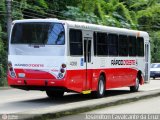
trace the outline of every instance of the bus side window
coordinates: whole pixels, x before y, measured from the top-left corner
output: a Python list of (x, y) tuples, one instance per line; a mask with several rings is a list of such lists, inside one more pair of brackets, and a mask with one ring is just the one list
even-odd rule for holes
[(105, 33), (97, 33), (97, 47), (96, 45), (97, 51), (97, 55), (103, 56), (108, 55), (108, 51), (107, 40), (107, 34)]
[(138, 37), (137, 40), (137, 55), (140, 56), (144, 56), (144, 41), (143, 37)]
[(136, 52), (137, 54), (136, 49), (136, 37), (134, 36), (130, 36), (128, 37), (129, 39), (129, 56), (136, 56)]
[(79, 55), (77, 56), (82, 55), (83, 55), (83, 51), (82, 40), (82, 31), (80, 30), (70, 29), (69, 33), (70, 47), (70, 55)]
[(108, 50), (110, 56), (118, 56), (118, 35), (116, 34), (109, 34), (108, 37), (108, 44), (109, 50), (108, 48), (109, 52)]
[(97, 33), (95, 31), (93, 36), (94, 44), (94, 54), (96, 57), (97, 53)]
[(118, 48), (119, 56), (128, 56), (128, 37), (125, 35), (119, 35), (119, 47)]

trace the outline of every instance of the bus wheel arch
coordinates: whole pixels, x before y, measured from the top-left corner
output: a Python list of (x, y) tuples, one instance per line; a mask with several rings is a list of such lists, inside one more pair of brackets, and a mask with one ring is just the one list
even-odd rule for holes
[(139, 88), (139, 86), (143, 80), (142, 79), (142, 72), (140, 71), (138, 71), (137, 74), (135, 81), (135, 85), (131, 86), (130, 87), (130, 91), (133, 92), (138, 92)]
[(142, 71), (139, 70), (137, 74), (138, 80), (139, 78), (139, 83), (140, 85), (144, 84), (144, 78), (142, 76)]
[(99, 98), (103, 97), (105, 93), (106, 87), (106, 77), (104, 72), (101, 72), (98, 79), (97, 83), (96, 87), (97, 85), (96, 89), (97, 87), (96, 91), (93, 91), (92, 94), (94, 97)]

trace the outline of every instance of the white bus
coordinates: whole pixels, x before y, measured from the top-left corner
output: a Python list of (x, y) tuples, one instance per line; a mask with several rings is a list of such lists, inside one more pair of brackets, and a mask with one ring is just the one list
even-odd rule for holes
[(98, 25), (72, 21), (53, 19), (30, 19), (26, 20), (19, 20), (13, 21), (12, 26), (9, 43), (8, 66), (8, 84), (12, 87), (27, 90), (44, 90), (50, 98), (63, 96), (64, 92), (72, 91), (85, 94), (92, 93), (97, 97), (103, 97), (105, 90), (121, 87), (129, 87), (131, 91), (138, 91), (139, 85), (149, 82), (150, 52), (150, 45), (148, 33), (141, 31)]

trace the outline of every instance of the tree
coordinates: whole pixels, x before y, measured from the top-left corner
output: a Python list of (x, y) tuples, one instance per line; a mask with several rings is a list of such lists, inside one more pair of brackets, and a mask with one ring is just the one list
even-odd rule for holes
[(160, 26), (159, 22), (160, 24), (160, 18), (159, 20), (160, 16), (160, 10), (159, 12), (160, 7), (160, 4), (158, 4), (158, 5), (150, 7), (145, 10), (143, 10), (139, 11), (137, 17), (138, 19), (138, 23), (143, 27), (140, 29), (145, 30), (160, 30)]
[(159, 48), (160, 44), (160, 31), (155, 32), (157, 31), (152, 31), (150, 34), (151, 48), (151, 61), (154, 62), (160, 62), (160, 46)]
[(6, 52), (4, 48), (4, 44), (2, 40), (2, 28), (0, 24), (0, 86), (5, 85), (6, 85), (6, 66), (5, 68), (7, 60)]
[(66, 7), (69, 9), (66, 11), (62, 11), (63, 16), (67, 18), (68, 19), (77, 21), (81, 21), (91, 23), (99, 23), (100, 21), (98, 17), (92, 13), (89, 14), (89, 13), (84, 12), (80, 10), (80, 8), (70, 6)]

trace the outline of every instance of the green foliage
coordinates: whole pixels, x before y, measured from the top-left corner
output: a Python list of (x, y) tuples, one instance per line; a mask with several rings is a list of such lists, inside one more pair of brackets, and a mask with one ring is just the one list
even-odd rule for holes
[(141, 26), (142, 25), (143, 28), (141, 29), (146, 30), (160, 30), (160, 26), (159, 22), (160, 24), (160, 18), (159, 20), (160, 16), (160, 4), (159, 4), (155, 6), (152, 6), (146, 9), (147, 10), (142, 10), (138, 12), (138, 17), (137, 15), (138, 21), (138, 22)]
[(6, 11), (5, 4), (5, 0), (1, 0), (0, 5), (0, 86), (3, 86), (7, 84), (6, 77), (6, 70), (7, 54), (7, 44), (6, 40), (7, 42), (6, 38), (7, 40), (6, 33), (6, 23), (5, 25), (6, 21)]
[(81, 0), (47, 0), (48, 2), (47, 1), (50, 10), (57, 10), (55, 11), (59, 10), (57, 11), (62, 11), (67, 9), (67, 6), (72, 6), (77, 7), (81, 5), (80, 2), (81, 4)]
[(36, 0), (35, 3), (39, 6), (44, 8), (48, 8), (48, 6), (46, 2), (44, 1), (46, 0), (37, 0), (39, 1)]
[(148, 0), (148, 6), (155, 6), (159, 0)]
[(127, 22), (132, 23), (132, 21), (131, 17), (129, 13), (129, 11), (122, 3), (118, 3), (116, 6), (116, 10), (114, 10), (118, 13), (120, 13), (118, 14), (122, 16), (124, 20), (129, 21)]
[(82, 11), (83, 11), (87, 13), (93, 13), (95, 8), (96, 2), (95, 1), (97, 0), (92, 1), (94, 0), (81, 0), (81, 3), (79, 3), (79, 7), (81, 10)]
[(107, 3), (103, 5), (104, 7), (105, 12), (104, 10), (105, 14), (112, 14), (115, 10), (115, 5), (117, 5), (112, 3), (112, 2), (105, 2)]
[(80, 8), (70, 6), (66, 7), (68, 8), (68, 11), (64, 11), (62, 12), (64, 17), (66, 17), (68, 19), (77, 21), (81, 21), (91, 23), (99, 23), (100, 19), (99, 21), (98, 17), (93, 14), (94, 13), (91, 14), (81, 11)]
[(105, 24), (108, 26), (120, 26), (120, 23), (114, 18), (111, 16), (107, 15), (105, 16), (106, 22)]
[[(5, 5), (5, 0), (1, 0), (0, 5), (0, 23), (5, 23), (6, 12)], [(5, 25), (5, 24), (1, 24), (1, 25), (4, 29)]]
[(160, 62), (160, 56), (159, 58), (160, 54), (160, 46), (159, 48), (160, 44), (160, 31), (155, 32), (157, 31), (152, 31), (150, 34), (151, 40), (150, 38), (151, 44), (151, 57), (152, 55), (151, 60), (153, 62)]
[(97, 1), (95, 3), (95, 7), (94, 11), (95, 15), (99, 17), (103, 22), (104, 20), (105, 14), (103, 9), (101, 8), (103, 7), (101, 7), (104, 2), (102, 0), (101, 2)]
[(5, 64), (7, 60), (5, 48), (4, 50), (4, 44), (2, 40), (2, 29), (0, 24), (0, 86), (6, 85), (6, 69), (5, 65), (7, 64)]

